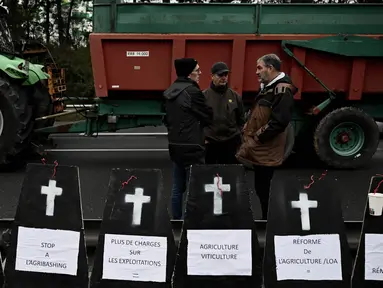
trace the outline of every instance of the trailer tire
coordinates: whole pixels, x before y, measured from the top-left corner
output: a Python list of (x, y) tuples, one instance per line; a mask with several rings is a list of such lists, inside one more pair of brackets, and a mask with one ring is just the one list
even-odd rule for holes
[(285, 147), (284, 160), (282, 161), (286, 161), (287, 159), (291, 154), (293, 150), (295, 142), (295, 133), (293, 125), (290, 122), (286, 129), (286, 140)]
[(0, 169), (9, 168), (11, 165), (18, 164), (24, 160), (24, 152), (31, 146), (29, 146), (33, 130), (34, 123), (32, 106), (28, 102), (28, 98), (25, 90), (18, 84), (12, 84), (5, 78), (0, 78), (0, 107), (1, 113), (0, 126), (2, 127), (0, 135)]
[(377, 125), (373, 118), (372, 118), (360, 109), (353, 107), (343, 107), (333, 111), (328, 114), (319, 122), (314, 135), (314, 146), (316, 153), (323, 162), (335, 168), (345, 169), (358, 168), (367, 164), (376, 152), (379, 142), (379, 130)]

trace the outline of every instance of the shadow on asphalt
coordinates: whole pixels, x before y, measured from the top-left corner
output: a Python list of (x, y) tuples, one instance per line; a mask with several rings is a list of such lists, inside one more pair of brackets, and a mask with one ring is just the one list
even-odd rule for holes
[[(340, 170), (338, 169), (329, 167), (318, 158), (315, 154), (311, 153), (304, 153), (292, 153), (284, 163), (279, 169), (317, 169)], [(42, 163), (41, 159), (45, 158), (47, 164), (53, 164), (54, 160), (53, 155), (50, 157), (49, 155), (44, 157), (36, 153), (33, 153), (12, 165), (10, 165), (5, 168), (0, 167), (0, 173), (11, 173), (24, 172), (26, 168), (27, 163)], [(356, 169), (350, 169), (351, 172)], [(344, 171), (345, 169), (339, 169)]]
[[(285, 162), (279, 169), (317, 169), (340, 170), (333, 168), (329, 167), (324, 163), (309, 149), (308, 152), (303, 152), (295, 153), (293, 152)], [(44, 157), (37, 153), (32, 151), (27, 151), (27, 156), (22, 157), (17, 161), (13, 164), (5, 167), (0, 166), (0, 173), (21, 173), (25, 171), (27, 163), (41, 163), (41, 159), (44, 158), (46, 159), (46, 163), (51, 163), (52, 165), (54, 161), (53, 157), (51, 160), (49, 155), (45, 156)], [(380, 136), (380, 140), (383, 141), (383, 132), (381, 132)], [(383, 131), (383, 122), (381, 125)], [(341, 169), (342, 171), (347, 170), (345, 169)], [(350, 169), (351, 172), (355, 169)], [(364, 170), (362, 168), (357, 170)]]

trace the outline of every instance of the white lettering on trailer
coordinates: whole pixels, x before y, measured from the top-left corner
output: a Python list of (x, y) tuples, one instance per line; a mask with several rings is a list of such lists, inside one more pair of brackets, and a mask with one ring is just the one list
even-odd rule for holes
[(126, 53), (126, 57), (149, 57), (149, 51), (127, 51)]

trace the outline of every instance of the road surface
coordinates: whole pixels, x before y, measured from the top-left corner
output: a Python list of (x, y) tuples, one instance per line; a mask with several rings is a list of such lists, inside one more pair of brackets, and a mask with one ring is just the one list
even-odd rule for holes
[[(75, 134), (69, 135), (54, 135), (53, 139), (58, 146), (50, 152), (47, 159), (50, 164), (56, 159), (60, 165), (77, 165), (80, 169), (80, 175), (84, 219), (101, 219), (108, 187), (109, 173), (112, 168), (158, 168), (163, 170), (164, 186), (170, 195), (172, 178), (171, 171), (171, 163), (168, 156), (167, 147), (167, 140), (165, 136), (158, 135), (150, 136), (98, 136), (98, 138), (90, 138)], [(370, 177), (378, 173), (383, 173), (383, 142), (368, 168), (355, 171), (345, 171), (329, 170), (326, 177), (331, 177), (336, 180), (332, 191), (322, 191), (324, 193), (340, 192), (345, 220), (353, 221), (362, 219), (363, 211)], [(24, 175), (24, 170), (16, 172), (0, 174), (0, 218), (13, 218), (17, 203)], [(287, 175), (293, 173), (309, 183), (312, 173), (318, 178), (324, 170), (312, 167), (317, 164), (304, 159), (297, 159), (293, 154), (288, 162), (275, 175), (274, 181), (281, 181)], [(149, 128), (133, 129), (128, 132), (150, 133), (160, 133), (165, 131), (161, 128)], [(257, 197), (253, 197), (252, 202), (256, 219), (260, 218), (261, 214)], [(86, 152), (77, 149), (97, 149), (103, 152), (94, 152), (95, 150)], [(120, 148), (120, 152), (107, 150)], [(138, 151), (134, 149), (151, 150), (149, 151)]]

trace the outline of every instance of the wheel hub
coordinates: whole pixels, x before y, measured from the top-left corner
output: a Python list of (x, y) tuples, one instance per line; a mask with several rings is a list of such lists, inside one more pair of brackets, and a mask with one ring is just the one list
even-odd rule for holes
[(337, 142), (340, 143), (345, 144), (350, 141), (350, 137), (349, 137), (348, 133), (345, 133), (341, 134), (339, 138), (341, 139)]
[(345, 157), (354, 155), (359, 152), (362, 148), (364, 144), (365, 138), (363, 129), (357, 124), (348, 122), (346, 123), (342, 123), (336, 126), (332, 131), (330, 135), (330, 145), (333, 151), (340, 156), (344, 156)]
[(2, 135), (4, 124), (4, 119), (1, 109), (0, 111), (0, 136)]

